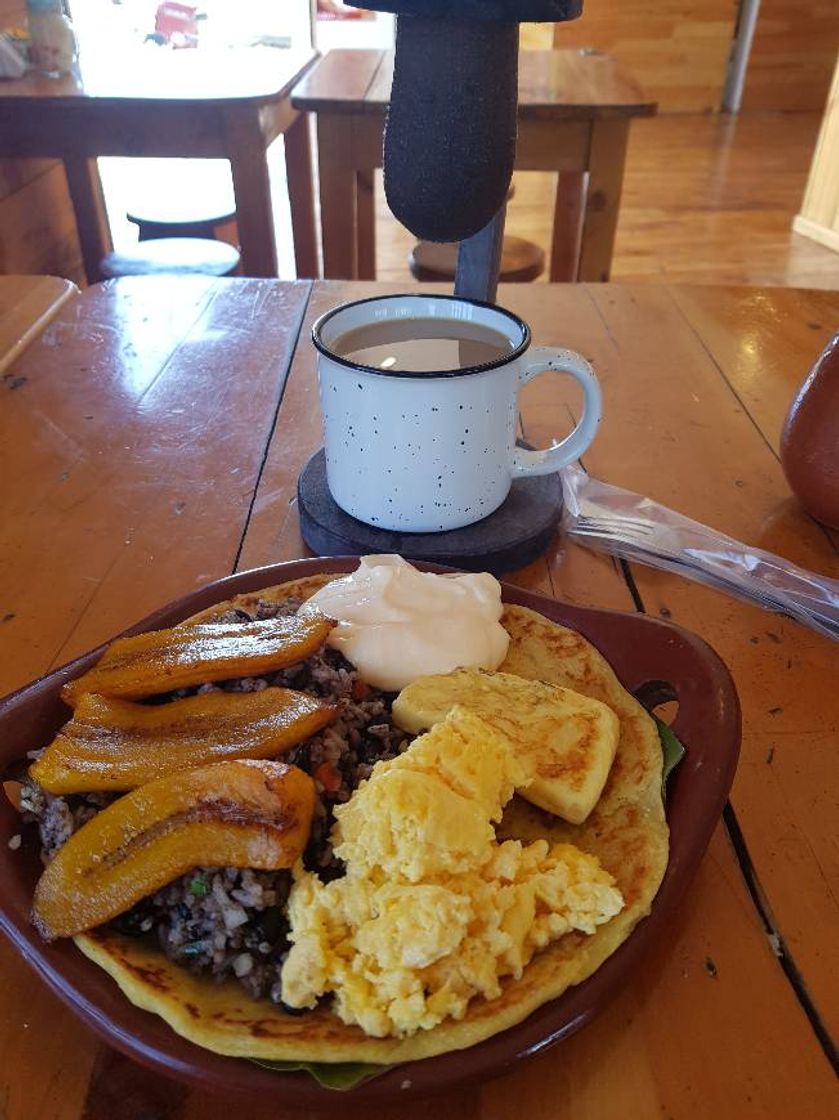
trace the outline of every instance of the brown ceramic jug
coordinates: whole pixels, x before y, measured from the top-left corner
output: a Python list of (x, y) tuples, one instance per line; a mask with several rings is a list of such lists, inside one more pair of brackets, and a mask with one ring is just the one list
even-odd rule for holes
[(784, 426), (781, 438), (781, 461), (790, 486), (806, 510), (815, 518), (829, 527), (839, 529), (839, 333), (837, 333), (815, 363), (793, 401)]

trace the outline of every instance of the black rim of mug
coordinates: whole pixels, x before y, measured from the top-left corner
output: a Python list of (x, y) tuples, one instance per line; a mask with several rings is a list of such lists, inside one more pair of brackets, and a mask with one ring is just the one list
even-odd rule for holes
[[(384, 377), (407, 379), (450, 378), (474, 375), (505, 366), (525, 353), (531, 343), (531, 332), (526, 322), (513, 312), (492, 303), (450, 295), (417, 293), (402, 293), (390, 295), (379, 295), (339, 305), (320, 316), (312, 327), (312, 342), (318, 352), (337, 364), (356, 372), (362, 372)], [(419, 371), (383, 369), (349, 361), (329, 348), (323, 341), (321, 336), (324, 326), (337, 315), (349, 309), (372, 303), (380, 303), (406, 299), (437, 300), (460, 305), (466, 304), (486, 309), (501, 315), (514, 323), (521, 331), (521, 341), (510, 353), (490, 362), (453, 370)]]

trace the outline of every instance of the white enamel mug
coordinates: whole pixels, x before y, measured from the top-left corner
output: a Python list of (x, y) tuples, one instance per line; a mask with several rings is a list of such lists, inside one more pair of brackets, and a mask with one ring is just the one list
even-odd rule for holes
[[(461, 527), (485, 518), (503, 503), (515, 478), (552, 473), (580, 457), (593, 440), (602, 412), (601, 391), (592, 367), (581, 355), (567, 349), (530, 348), (529, 326), (514, 314), (496, 306), (450, 296), (393, 295), (344, 304), (323, 315), (312, 328), (313, 343), (317, 350), (328, 486), (337, 505), (358, 520), (380, 528), (402, 532), (436, 532)], [(335, 346), (346, 333), (374, 323), (398, 319), (468, 321), (502, 334), (510, 342), (510, 353), (481, 366), (421, 373), (359, 365), (337, 354)], [(519, 387), (549, 369), (570, 375), (583, 387), (584, 407), (580, 422), (570, 434), (546, 450), (532, 451), (515, 447)]]

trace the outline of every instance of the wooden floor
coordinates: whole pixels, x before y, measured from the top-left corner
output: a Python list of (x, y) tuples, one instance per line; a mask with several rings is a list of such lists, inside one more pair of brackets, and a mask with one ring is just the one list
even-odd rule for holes
[[(737, 116), (672, 115), (633, 122), (612, 279), (839, 288), (839, 255), (791, 231), (791, 222), (801, 203), (819, 124), (818, 114), (757, 114)], [(548, 246), (554, 182), (549, 174), (523, 173), (516, 176), (516, 192), (508, 213), (507, 231)], [(392, 218), (385, 204), (380, 180), (377, 186), (377, 251), (379, 279), (411, 282), (406, 261), (415, 239)]]

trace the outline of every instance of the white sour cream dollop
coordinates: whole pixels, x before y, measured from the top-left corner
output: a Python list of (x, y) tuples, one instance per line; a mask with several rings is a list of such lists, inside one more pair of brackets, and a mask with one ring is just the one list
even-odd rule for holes
[(420, 572), (398, 555), (373, 555), (361, 558), (358, 570), (323, 587), (300, 608), (301, 615), (317, 610), (338, 622), (328, 640), (358, 671), (364, 682), (387, 691), (398, 691), (420, 676), (444, 673), (463, 666), (495, 670), (506, 656), (510, 637), (499, 622), (502, 612), (500, 583), (488, 573), (448, 575)]

